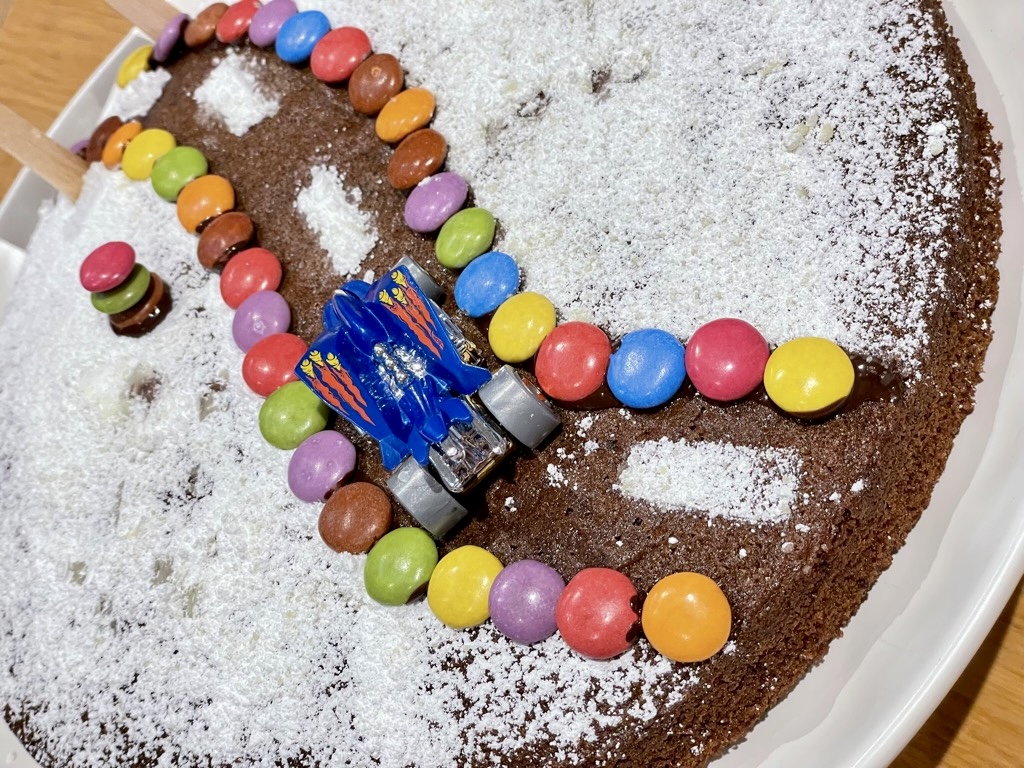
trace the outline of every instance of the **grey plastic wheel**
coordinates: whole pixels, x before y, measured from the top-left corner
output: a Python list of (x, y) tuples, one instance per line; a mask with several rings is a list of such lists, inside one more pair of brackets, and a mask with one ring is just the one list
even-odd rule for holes
[(559, 415), (543, 397), (537, 388), (523, 379), (512, 367), (505, 365), (494, 373), (491, 380), (481, 387), (478, 392), (479, 399), (502, 427), (518, 441), (532, 450), (536, 450), (541, 444), (561, 423)]
[(388, 479), (387, 484), (389, 488), (404, 508), (435, 538), (440, 539), (467, 514), (467, 510), (426, 470), (413, 457), (407, 457), (396, 469)]
[(415, 281), (425, 294), (429, 298), (439, 305), (443, 304), (445, 294), (440, 285), (431, 277), (429, 273), (410, 256), (404, 256), (397, 262), (396, 266), (403, 266), (407, 268)]

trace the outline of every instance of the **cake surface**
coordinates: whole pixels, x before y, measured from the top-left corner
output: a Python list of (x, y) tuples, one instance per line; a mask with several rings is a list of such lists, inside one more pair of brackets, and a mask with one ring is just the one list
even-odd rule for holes
[[(825, 651), (923, 510), (978, 378), (995, 289), (995, 153), (958, 54), (933, 6), (814, 4), (814, 35), (789, 21), (809, 8), (785, 2), (760, 8), (673, 9), (671, 23), (623, 5), (573, 16), (557, 5), (455, 18), (422, 3), (397, 20), (374, 8), (332, 11), (334, 22), (364, 25), (378, 50), (398, 51), (410, 81), (438, 92), (437, 126), (452, 143), (448, 165), (470, 179), (477, 204), (492, 208), (504, 228), (498, 243), (523, 264), (527, 287), (551, 295), (565, 319), (592, 318), (614, 335), (650, 324), (687, 338), (701, 322), (730, 314), (750, 320), (775, 344), (797, 335), (822, 334), (900, 376), (902, 397), (866, 402), (823, 424), (801, 425), (754, 401), (722, 407), (687, 396), (656, 412), (564, 412), (565, 429), (540, 455), (517, 459), (479, 496), (473, 519), (450, 543), (479, 543), (509, 561), (536, 556), (569, 576), (586, 565), (607, 565), (627, 572), (642, 590), (673, 570), (700, 570), (720, 581), (734, 605), (734, 631), (728, 651), (703, 665), (672, 665), (642, 645), (614, 662), (585, 662), (554, 639), (531, 649), (514, 647), (488, 627), (458, 634), (442, 628), (421, 604), (384, 611), (363, 595), (359, 559), (333, 555), (315, 538), (316, 512), (291, 498), (283, 478), (288, 457), (262, 443), (254, 426), (258, 400), (243, 389), (216, 280), (194, 262), (194, 243), (147, 187), (94, 168), (78, 210), (60, 203), (36, 235), (33, 259), (4, 330), (0, 397), (17, 416), (2, 427), (4, 524), (4, 557), (25, 566), (3, 591), (7, 661), (2, 685), (10, 713), (59, 763), (92, 764), (141, 748), (159, 763), (170, 733), (185, 762), (305, 760), (395, 765), (464, 762), (702, 763), (736, 739)], [(310, 339), (319, 329), (319, 307), (341, 279), (291, 195), (323, 185), (371, 214), (375, 249), (357, 268), (381, 270), (409, 252), (450, 285), (425, 242), (401, 225), (401, 197), (379, 181), (388, 152), (336, 91), (247, 48), (237, 56), (280, 108), (238, 137), (190, 100), (223, 52), (185, 57), (150, 120), (205, 151), (258, 223), (261, 243), (282, 255), (296, 331)], [(148, 244), (145, 257), (175, 289), (176, 310), (159, 330), (142, 340), (113, 340), (75, 285), (76, 265), (93, 246), (113, 237)], [(75, 454), (55, 459), (52, 436), (27, 429), (50, 415), (56, 402), (72, 413), (62, 435)], [(525, 41), (512, 33), (525, 18), (562, 13), (571, 31)], [(364, 442), (360, 471), (379, 480), (378, 456)], [(33, 376), (41, 348), (60, 375)], [(252, 147), (277, 153), (256, 164)]]

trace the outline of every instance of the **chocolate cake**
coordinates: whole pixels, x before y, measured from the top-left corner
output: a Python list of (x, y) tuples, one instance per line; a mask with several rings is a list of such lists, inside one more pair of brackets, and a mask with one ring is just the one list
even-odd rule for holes
[[(937, 1), (720, 3), (655, 9), (643, 3), (497, 3), (455, 11), (439, 1), (391, 5), (323, 2), (305, 4), (367, 31), (375, 49), (397, 55), (407, 80), (438, 97), (433, 127), (449, 140), (447, 167), (469, 180), (473, 204), (489, 209), (500, 223), (495, 245), (519, 260), (527, 288), (550, 297), (563, 320), (588, 320), (615, 338), (641, 327), (661, 328), (685, 342), (702, 323), (741, 316), (774, 346), (808, 334), (835, 340), (858, 364), (858, 387), (842, 412), (814, 422), (793, 418), (756, 396), (721, 405), (685, 387), (663, 408), (560, 408), (563, 428), (536, 452), (521, 449), (466, 500), (471, 515), (440, 547), (478, 544), (505, 562), (539, 559), (566, 577), (596, 565), (626, 573), (642, 595), (670, 572), (695, 571), (714, 578), (730, 600), (734, 625), (725, 649), (704, 663), (673, 664), (642, 639), (620, 657), (599, 662), (581, 658), (555, 636), (532, 647), (514, 644), (488, 624), (460, 632), (441, 625), (420, 600), (398, 608), (374, 604), (362, 587), (363, 557), (332, 552), (317, 536), (318, 505), (299, 502), (286, 487), (287, 454), (263, 442), (256, 423), (261, 400), (245, 388), (217, 276), (196, 260), (196, 242), (149, 186), (94, 164), (77, 205), (61, 199), (45, 210), (0, 341), (0, 402), (9, 416), (0, 427), (0, 554), (12, 575), (1, 591), (4, 717), (44, 765), (704, 765), (735, 743), (824, 656), (925, 509), (981, 375), (997, 290), (999, 153), (956, 44)], [(484, 322), (465, 317), (451, 298), (456, 274), (436, 263), (433, 237), (413, 233), (402, 220), (406, 196), (385, 179), (391, 148), (376, 137), (372, 120), (352, 109), (344, 86), (329, 86), (265, 48), (213, 42), (140, 79), (167, 83), (143, 120), (202, 152), (256, 224), (258, 243), (281, 257), (293, 332), (311, 342), (321, 331), (323, 305), (343, 280), (383, 272), (410, 255), (447, 291), (446, 309), (495, 369)], [(129, 241), (174, 293), (174, 310), (145, 337), (117, 338), (90, 306), (75, 277), (85, 254), (109, 239)], [(376, 444), (339, 423), (360, 449), (357, 479), (386, 484)], [(394, 526), (416, 524), (396, 505)]]

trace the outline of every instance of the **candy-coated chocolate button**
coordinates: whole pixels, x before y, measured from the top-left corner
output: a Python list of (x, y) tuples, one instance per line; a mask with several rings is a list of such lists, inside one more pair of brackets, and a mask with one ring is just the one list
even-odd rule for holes
[(154, 46), (152, 56), (153, 60), (159, 63), (163, 63), (167, 60), (182, 37), (184, 29), (190, 21), (187, 14), (179, 13), (166, 23), (158, 37)]
[(207, 174), (208, 170), (207, 160), (199, 150), (190, 146), (177, 146), (155, 161), (150, 176), (150, 180), (155, 192), (162, 198), (170, 202), (175, 202), (184, 186), (196, 179)]
[(267, 397), (259, 411), (259, 425), (261, 433), (266, 441), (275, 447), (285, 450), (294, 450), (307, 438), (325, 428), (329, 417), (329, 410), (322, 400), (303, 383), (298, 381), (292, 381), (280, 387)]
[(475, 207), (459, 211), (449, 218), (441, 228), (435, 243), (435, 252), (439, 263), (451, 269), (458, 269), (466, 266), (469, 262), (489, 249), (493, 241), (496, 223), (492, 214), (484, 209)]
[(401, 92), (404, 82), (404, 76), (400, 63), (393, 55), (378, 53), (370, 56), (357, 66), (350, 77), (348, 85), (349, 99), (354, 109), (362, 114), (375, 115), (395, 96)]
[(453, 172), (442, 172), (426, 178), (412, 190), (407, 200), (404, 211), (404, 219), (407, 226), (414, 231), (421, 233), (429, 233), (437, 230), (453, 215), (462, 208), (468, 194), (468, 185), (462, 177)]
[(84, 160), (85, 158), (88, 147), (89, 141), (88, 139), (80, 139), (70, 146), (69, 150), (72, 154), (77, 156)]
[(574, 321), (557, 326), (543, 341), (538, 352), (535, 368), (535, 372), (539, 386), (550, 397), (567, 402), (576, 402), (593, 394), (603, 386), (611, 354), (611, 343), (604, 331), (596, 326), (588, 323)]
[(196, 179), (185, 185), (179, 193), (177, 201), (177, 216), (179, 221), (187, 231), (194, 233), (215, 217), (234, 208), (235, 202), (235, 194), (231, 183), (221, 176), (210, 174)]
[(504, 362), (517, 363), (527, 360), (534, 355), (547, 335), (555, 328), (556, 316), (554, 306), (545, 296), (532, 292), (524, 292), (511, 297), (501, 304), (494, 314), (488, 329), (488, 340), (495, 355)]
[(102, 161), (103, 153), (105, 147), (110, 138), (124, 123), (119, 116), (110, 116), (100, 123), (93, 132), (89, 139), (85, 155), (85, 159), (90, 163)]
[(520, 281), (520, 270), (514, 259), (501, 251), (491, 251), (480, 256), (468, 264), (458, 277), (454, 289), (454, 298), (460, 309), (470, 317), (477, 318), (493, 312), (507, 299), (517, 292)]
[(389, 531), (392, 517), (391, 503), (385, 492), (375, 485), (365, 482), (357, 482), (342, 487), (332, 494), (323, 507), (318, 522), (318, 529), (322, 539), (334, 551), (356, 554), (365, 553)]
[(124, 152), (131, 141), (143, 131), (142, 123), (136, 119), (124, 123), (111, 134), (104, 147), (101, 157), (104, 166), (111, 170), (117, 167), (121, 162)]
[[(309, 502), (324, 501), (336, 491), (347, 476), (353, 472), (356, 464), (356, 449), (348, 438), (334, 430), (325, 430), (306, 438), (293, 454), (288, 467), (288, 481), (290, 489), (299, 499)], [(384, 497), (387, 521), (375, 540), (387, 532), (391, 517), (390, 504), (384, 494), (375, 486), (369, 485)], [(320, 519), (320, 532), (328, 545), (337, 550), (332, 541), (337, 541), (341, 537), (325, 535), (324, 513)], [(330, 529), (338, 531), (337, 520), (328, 520)], [(367, 551), (373, 541), (358, 551)]]
[(515, 642), (526, 644), (538, 643), (555, 633), (557, 627), (555, 613), (558, 600), (565, 587), (565, 582), (556, 570), (545, 564), (534, 560), (522, 560), (509, 565), (496, 576), (490, 590), (488, 604), (491, 619), (497, 629)]
[(236, 311), (232, 324), (233, 337), (238, 347), (245, 353), (261, 339), (275, 334), (287, 332), (291, 321), (291, 312), (286, 300), (279, 293), (272, 291), (259, 291), (246, 298)]
[(120, 285), (129, 277), (136, 263), (136, 252), (130, 244), (120, 241), (110, 241), (99, 246), (87, 255), (80, 268), (80, 282), (85, 289), (91, 292), (100, 292), (112, 290)]
[(727, 641), (731, 630), (731, 609), (728, 600), (718, 585), (708, 577), (698, 573), (680, 572), (663, 578), (652, 587), (643, 604), (641, 617), (642, 627), (647, 639), (658, 652), (674, 661), (688, 663), (704, 661), (718, 653)]
[(143, 297), (131, 307), (122, 312), (111, 314), (108, 318), (111, 328), (116, 334), (124, 336), (140, 336), (155, 328), (171, 309), (171, 297), (168, 288), (156, 273), (150, 273), (150, 283)]
[(245, 212), (231, 211), (217, 216), (204, 227), (197, 243), (197, 255), (200, 262), (206, 269), (221, 269), (233, 255), (249, 245), (255, 235), (255, 227), (250, 217)]
[(656, 329), (643, 329), (626, 334), (610, 360), (607, 375), (609, 388), (618, 400), (629, 407), (640, 408), (652, 408), (667, 402), (679, 389), (685, 377), (685, 351), (683, 346), (672, 334)]
[(132, 269), (127, 279), (116, 287), (107, 291), (91, 293), (91, 300), (94, 308), (106, 314), (111, 315), (126, 311), (141, 300), (149, 287), (151, 279), (149, 271), (141, 264), (136, 263)]
[(124, 88), (142, 72), (150, 70), (149, 63), (153, 50), (153, 45), (144, 45), (134, 51), (123, 61), (118, 70), (116, 77), (116, 82), (119, 87)]
[(253, 17), (249, 29), (249, 38), (252, 43), (260, 47), (266, 47), (272, 45), (275, 41), (280, 28), (286, 20), (298, 12), (294, 0), (272, 0), (260, 8)]
[(446, 625), (458, 629), (475, 626), (486, 621), (489, 615), (488, 600), (492, 583), (503, 567), (499, 559), (482, 548), (472, 545), (465, 545), (451, 551), (439, 561), (428, 583), (427, 600), (431, 611)]
[(228, 306), (235, 310), (247, 298), (258, 291), (265, 290), (276, 291), (280, 285), (283, 273), (280, 262), (274, 254), (265, 249), (256, 247), (244, 250), (235, 255), (224, 267), (219, 284), (222, 297)]
[(435, 106), (435, 100), (432, 92), (418, 87), (406, 89), (390, 99), (383, 107), (377, 117), (375, 128), (378, 136), (382, 141), (395, 144), (414, 131), (427, 125), (433, 117)]
[(333, 29), (321, 38), (314, 48), (310, 58), (310, 67), (315, 77), (326, 83), (339, 83), (349, 78), (359, 64), (369, 56), (371, 49), (370, 40), (364, 31), (355, 27), (346, 26)]
[(812, 419), (826, 416), (842, 406), (852, 391), (855, 375), (854, 367), (846, 352), (832, 341), (815, 337), (802, 337), (782, 344), (769, 356), (764, 375), (764, 385), (769, 398), (782, 410), (796, 417)]
[(208, 6), (201, 11), (186, 26), (183, 33), (185, 44), (190, 48), (196, 49), (206, 45), (214, 39), (217, 24), (228, 8), (227, 3), (218, 2)]
[(427, 532), (420, 528), (405, 527), (391, 531), (383, 536), (369, 551), (364, 567), (364, 584), (369, 596), (377, 602), (387, 605), (403, 605), (422, 592), (438, 562), (438, 552), (435, 542)]
[(245, 354), (242, 366), (243, 379), (255, 394), (265, 397), (284, 384), (297, 379), (294, 369), (309, 347), (300, 337), (290, 333), (277, 333), (263, 338), (253, 344)]
[(125, 149), (122, 158), (122, 169), (126, 176), (135, 181), (141, 181), (149, 178), (155, 162), (176, 147), (176, 140), (172, 134), (162, 129), (154, 128), (144, 130), (134, 137)]
[(259, 0), (238, 0), (227, 9), (218, 21), (215, 30), (215, 36), (221, 43), (232, 44), (238, 42), (242, 39), (248, 30), (255, 14), (261, 7)]
[(425, 128), (413, 132), (404, 138), (396, 148), (387, 166), (387, 177), (392, 186), (400, 190), (410, 189), (435, 172), (443, 165), (447, 152), (447, 142), (441, 134), (431, 128)]
[(577, 573), (569, 582), (559, 598), (556, 608), (557, 629), (565, 641), (576, 652), (593, 659), (608, 659), (623, 653), (633, 644), (638, 633), (638, 595), (631, 581), (623, 574), (609, 568), (587, 568)]
[(770, 351), (767, 342), (757, 329), (743, 320), (732, 318), (720, 318), (705, 324), (694, 333), (686, 346), (685, 357), (685, 368), (692, 383), (699, 393), (713, 400), (726, 402), (742, 398), (754, 391), (761, 383)]
[(331, 29), (327, 16), (320, 11), (310, 10), (299, 12), (289, 17), (281, 26), (275, 39), (275, 51), (282, 60), (290, 64), (299, 64), (308, 60), (317, 44)]

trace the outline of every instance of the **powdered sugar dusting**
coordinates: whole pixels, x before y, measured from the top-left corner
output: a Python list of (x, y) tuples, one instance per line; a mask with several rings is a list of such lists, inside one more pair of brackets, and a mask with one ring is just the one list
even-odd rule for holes
[(309, 227), (318, 235), (320, 245), (327, 252), (333, 267), (341, 275), (353, 275), (359, 270), (364, 259), (376, 244), (378, 237), (370, 216), (358, 207), (363, 193), (357, 188), (347, 188), (344, 183), (344, 177), (334, 166), (316, 166), (311, 169), (311, 183), (297, 194), (296, 208), (304, 216)]
[(262, 93), (259, 88), (258, 79), (252, 69), (258, 65), (254, 59), (229, 48), (222, 60), (212, 69), (206, 79), (195, 91), (194, 99), (201, 108), (223, 121), (229, 132), (236, 136), (243, 136), (254, 126), (263, 120), (276, 114), (280, 106), (280, 96)]
[(795, 452), (777, 449), (759, 449), (719, 443), (661, 440), (634, 445), (619, 478), (618, 489), (625, 494), (667, 508), (697, 510), (710, 516), (755, 522), (778, 522), (789, 518), (799, 480), (801, 462)]

